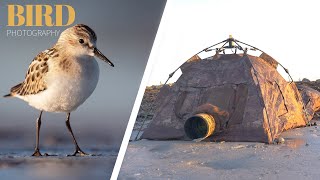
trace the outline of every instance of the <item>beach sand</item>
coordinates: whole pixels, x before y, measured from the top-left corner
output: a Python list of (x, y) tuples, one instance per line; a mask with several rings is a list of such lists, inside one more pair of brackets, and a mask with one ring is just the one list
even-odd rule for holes
[[(130, 142), (121, 168), (119, 179), (203, 179), (292, 179), (320, 179), (320, 173), (318, 169), (320, 166), (320, 127), (316, 126), (293, 129), (282, 133), (281, 137), (286, 141), (282, 144), (269, 144), (250, 142), (203, 142), (181, 141), (157, 141), (143, 140)], [(135, 138), (136, 130), (131, 137)]]

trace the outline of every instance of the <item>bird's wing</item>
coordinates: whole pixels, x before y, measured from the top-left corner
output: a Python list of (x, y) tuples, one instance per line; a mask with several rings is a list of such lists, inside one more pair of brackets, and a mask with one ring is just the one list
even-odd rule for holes
[(46, 90), (47, 86), (44, 78), (49, 69), (47, 61), (50, 60), (55, 50), (51, 48), (40, 53), (35, 57), (29, 66), (27, 73), (23, 82), (11, 88), (10, 93), (4, 97), (19, 95), (20, 96), (31, 95), (36, 94), (42, 91)]

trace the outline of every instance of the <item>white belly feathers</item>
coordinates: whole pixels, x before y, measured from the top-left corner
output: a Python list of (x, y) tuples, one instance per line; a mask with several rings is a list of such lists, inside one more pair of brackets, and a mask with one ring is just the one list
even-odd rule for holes
[(94, 58), (86, 59), (73, 60), (70, 68), (67, 70), (61, 70), (57, 63), (53, 64), (49, 64), (49, 71), (46, 77), (47, 89), (37, 94), (33, 95), (28, 95), (20, 98), (28, 102), (32, 106), (40, 110), (51, 112), (70, 112), (74, 110), (84, 102), (92, 93), (96, 87), (99, 77), (99, 69), (98, 64)]

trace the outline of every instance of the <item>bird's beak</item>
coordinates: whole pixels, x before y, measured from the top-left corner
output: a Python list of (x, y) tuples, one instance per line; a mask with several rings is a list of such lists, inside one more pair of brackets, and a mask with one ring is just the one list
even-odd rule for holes
[(95, 47), (94, 50), (94, 55), (101, 59), (102, 60), (107, 63), (111, 66), (114, 67), (114, 64), (106, 57)]

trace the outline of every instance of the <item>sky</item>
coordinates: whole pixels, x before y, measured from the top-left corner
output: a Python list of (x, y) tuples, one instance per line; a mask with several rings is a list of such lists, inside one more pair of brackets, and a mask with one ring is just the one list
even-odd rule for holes
[[(74, 23), (68, 27), (80, 23), (86, 24), (94, 30), (97, 36), (97, 48), (115, 64), (114, 68), (97, 59), (100, 69), (100, 78), (94, 93), (76, 111), (71, 113), (71, 125), (76, 136), (83, 148), (102, 144), (119, 147), (129, 118), (157, 31), (166, 1), (157, 1), (141, 0), (137, 2), (129, 0), (119, 1), (115, 0), (97, 1), (59, 0), (61, 1), (44, 1), (43, 3), (52, 5), (57, 4), (69, 4), (76, 10), (76, 18)], [(0, 93), (1, 97), (9, 92), (11, 87), (23, 81), (29, 65), (34, 57), (40, 52), (53, 46), (59, 37), (9, 37), (5, 34), (7, 29), (50, 29), (63, 31), (66, 27), (7, 27), (7, 4), (39, 4), (34, 1), (11, 1), (0, 1), (0, 59), (1, 63), (0, 70)], [(30, 107), (27, 103), (15, 98), (0, 98), (0, 132), (6, 136), (20, 138), (25, 138), (32, 150), (35, 140), (35, 123), (40, 111)], [(44, 113), (42, 119), (41, 137), (44, 143), (47, 137), (67, 138), (72, 146), (72, 141), (65, 125), (66, 114)], [(1, 143), (0, 148), (7, 145)]]
[[(315, 0), (297, 0), (287, 1), (265, 0), (244, 0), (240, 1), (236, 0), (175, 0), (173, 1), (168, 1), (165, 9), (157, 35), (149, 60), (152, 65), (152, 69), (148, 81), (148, 85), (152, 85), (164, 83), (168, 77), (168, 75), (194, 54), (207, 47), (226, 39), (231, 35), (236, 39), (254, 46), (266, 52), (288, 69), (294, 80), (306, 78), (313, 80), (320, 79), (319, 67), (320, 63), (317, 53), (319, 51), (320, 29), (319, 23), (320, 11), (319, 12), (320, 2)], [(173, 82), (181, 75), (177, 72), (170, 82)], [(287, 75), (280, 71), (283, 77), (287, 79)]]

